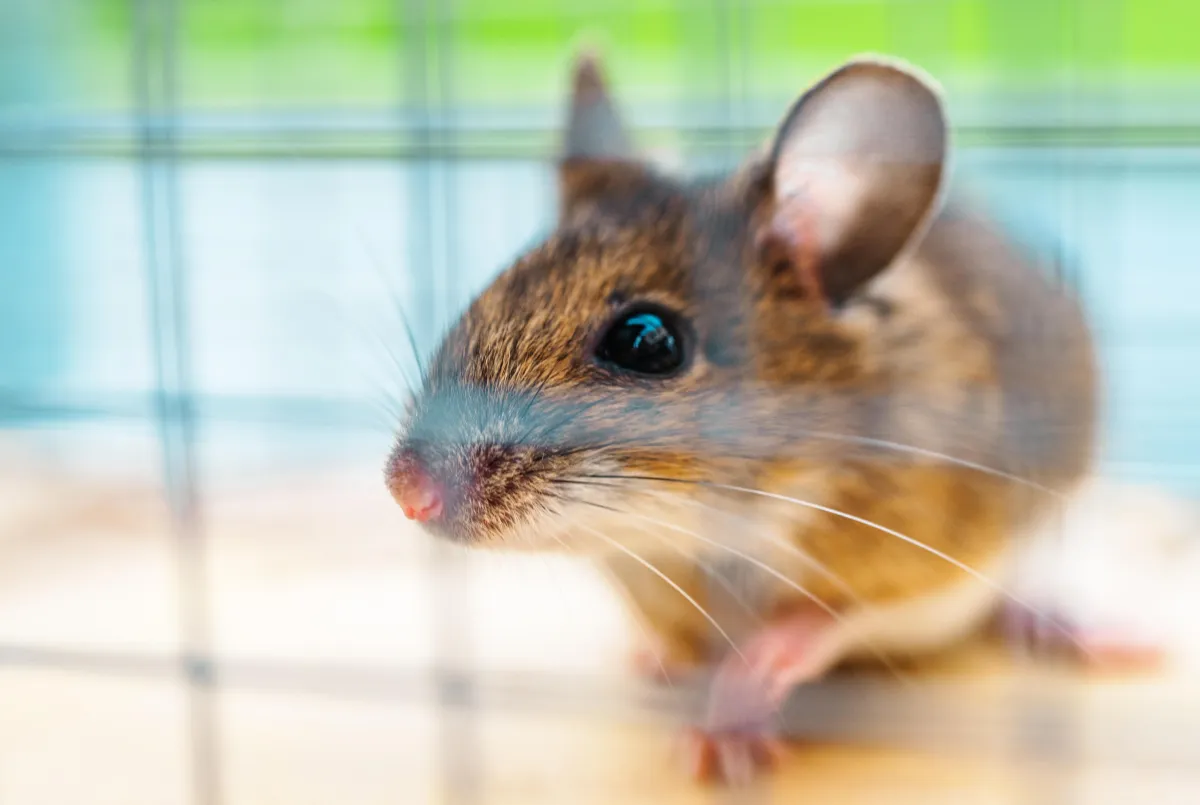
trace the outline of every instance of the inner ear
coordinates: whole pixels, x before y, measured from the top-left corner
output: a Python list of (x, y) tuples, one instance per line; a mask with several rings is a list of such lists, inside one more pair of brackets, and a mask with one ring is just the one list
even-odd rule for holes
[(830, 74), (795, 103), (777, 133), (769, 162), (771, 192), (762, 230), (757, 234), (762, 258), (778, 271), (782, 265), (794, 271), (793, 281), (807, 294), (818, 295), (831, 304), (840, 304), (893, 261), (912, 242), (919, 238), (935, 209), (942, 185), (948, 136), (941, 101), (933, 88), (909, 69), (876, 61), (858, 60)]
[(598, 56), (586, 51), (577, 60), (574, 69), (568, 122), (559, 165), (560, 215), (566, 217), (584, 205), (622, 194), (638, 184), (646, 174), (646, 169), (637, 158), (631, 141), (609, 91)]

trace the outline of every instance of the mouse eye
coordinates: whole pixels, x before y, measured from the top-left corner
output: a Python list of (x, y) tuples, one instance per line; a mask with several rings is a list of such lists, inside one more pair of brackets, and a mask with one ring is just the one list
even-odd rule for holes
[(596, 352), (597, 359), (602, 363), (626, 372), (654, 376), (671, 375), (683, 366), (685, 359), (683, 326), (675, 314), (657, 306), (643, 305), (626, 310), (615, 319), (603, 337)]

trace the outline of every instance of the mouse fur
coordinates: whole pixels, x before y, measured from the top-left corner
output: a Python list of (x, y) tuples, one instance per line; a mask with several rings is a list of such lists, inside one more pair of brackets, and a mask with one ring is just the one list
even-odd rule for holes
[[(908, 65), (866, 56), (840, 66), (806, 92), (785, 116), (770, 145), (727, 176), (691, 179), (665, 175), (636, 155), (594, 58), (578, 63), (559, 177), (558, 226), (544, 241), (520, 256), (472, 301), (435, 351), (389, 457), (386, 483), (399, 500), (416, 474), (436, 481), (445, 505), (425, 528), (440, 537), (475, 548), (579, 552), (601, 562), (668, 661), (690, 665), (727, 651), (694, 604), (726, 613), (730, 634), (739, 635), (738, 602), (768, 616), (810, 596), (868, 628), (873, 643), (898, 652), (934, 649), (965, 634), (985, 617), (1000, 595), (954, 565), (887, 532), (897, 532), (1000, 580), (1016, 546), (1088, 474), (1093, 458), (1099, 392), (1092, 340), (1081, 306), (1044, 265), (980, 210), (945, 196), (950, 140), (940, 94), (930, 79)], [(622, 313), (639, 304), (658, 305), (676, 315), (687, 355), (681, 370), (667, 378), (624, 373), (595, 360), (599, 344)], [(730, 597), (709, 583), (713, 568), (739, 567), (741, 594)]]

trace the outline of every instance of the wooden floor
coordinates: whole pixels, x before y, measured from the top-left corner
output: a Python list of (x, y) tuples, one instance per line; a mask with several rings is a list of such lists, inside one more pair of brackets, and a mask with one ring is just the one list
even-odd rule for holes
[[(215, 787), (223, 804), (304, 805), (448, 802), (509, 803), (701, 803), (733, 797), (691, 785), (672, 761), (672, 706), (683, 693), (640, 689), (623, 674), (623, 656), (634, 635), (601, 582), (570, 561), (440, 556), (408, 528), (366, 472), (280, 482), (267, 489), (234, 491), (205, 501), (203, 593), (185, 595), (216, 656), (216, 666), (195, 669), (216, 683), (198, 694), (184, 684), (176, 663), (182, 641), (177, 555), (167, 516), (152, 496), (59, 485), (32, 477), (6, 479), (0, 499), (0, 802), (4, 805), (170, 805), (188, 802), (197, 785)], [(747, 801), (905, 805), (1045, 803), (1200, 803), (1200, 685), (1186, 668), (1130, 677), (1087, 678), (1068, 670), (1030, 665), (998, 647), (980, 644), (921, 671), (906, 684), (881, 677), (852, 675), (803, 693), (795, 706), (800, 728), (818, 736), (796, 748), (773, 779), (740, 795)], [(474, 685), (435, 685), (434, 666), (462, 671)]]

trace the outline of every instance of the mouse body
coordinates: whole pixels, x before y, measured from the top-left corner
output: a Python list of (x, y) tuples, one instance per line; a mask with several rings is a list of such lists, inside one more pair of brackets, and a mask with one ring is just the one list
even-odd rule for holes
[(687, 180), (664, 175), (637, 156), (593, 56), (576, 66), (569, 122), (559, 169), (560, 209), (556, 230), (500, 274), (468, 307), (432, 356), (386, 465), (386, 484), (405, 512), (439, 537), (474, 548), (573, 552), (591, 555), (614, 581), (648, 636), (642, 668), (671, 677), (710, 663), (716, 667), (709, 710), (689, 746), (694, 773), (736, 781), (755, 773), (771, 757), (771, 719), (789, 689), (854, 656), (883, 657), (937, 650), (978, 629), (1003, 599), (1017, 551), (1089, 474), (1094, 455), (1099, 385), (1093, 343), (1082, 308), (1042, 264), (985, 215), (946, 195), (949, 130), (941, 97), (932, 80), (910, 65), (873, 57), (852, 59), (816, 83), (789, 109), (767, 147), (726, 176)]

